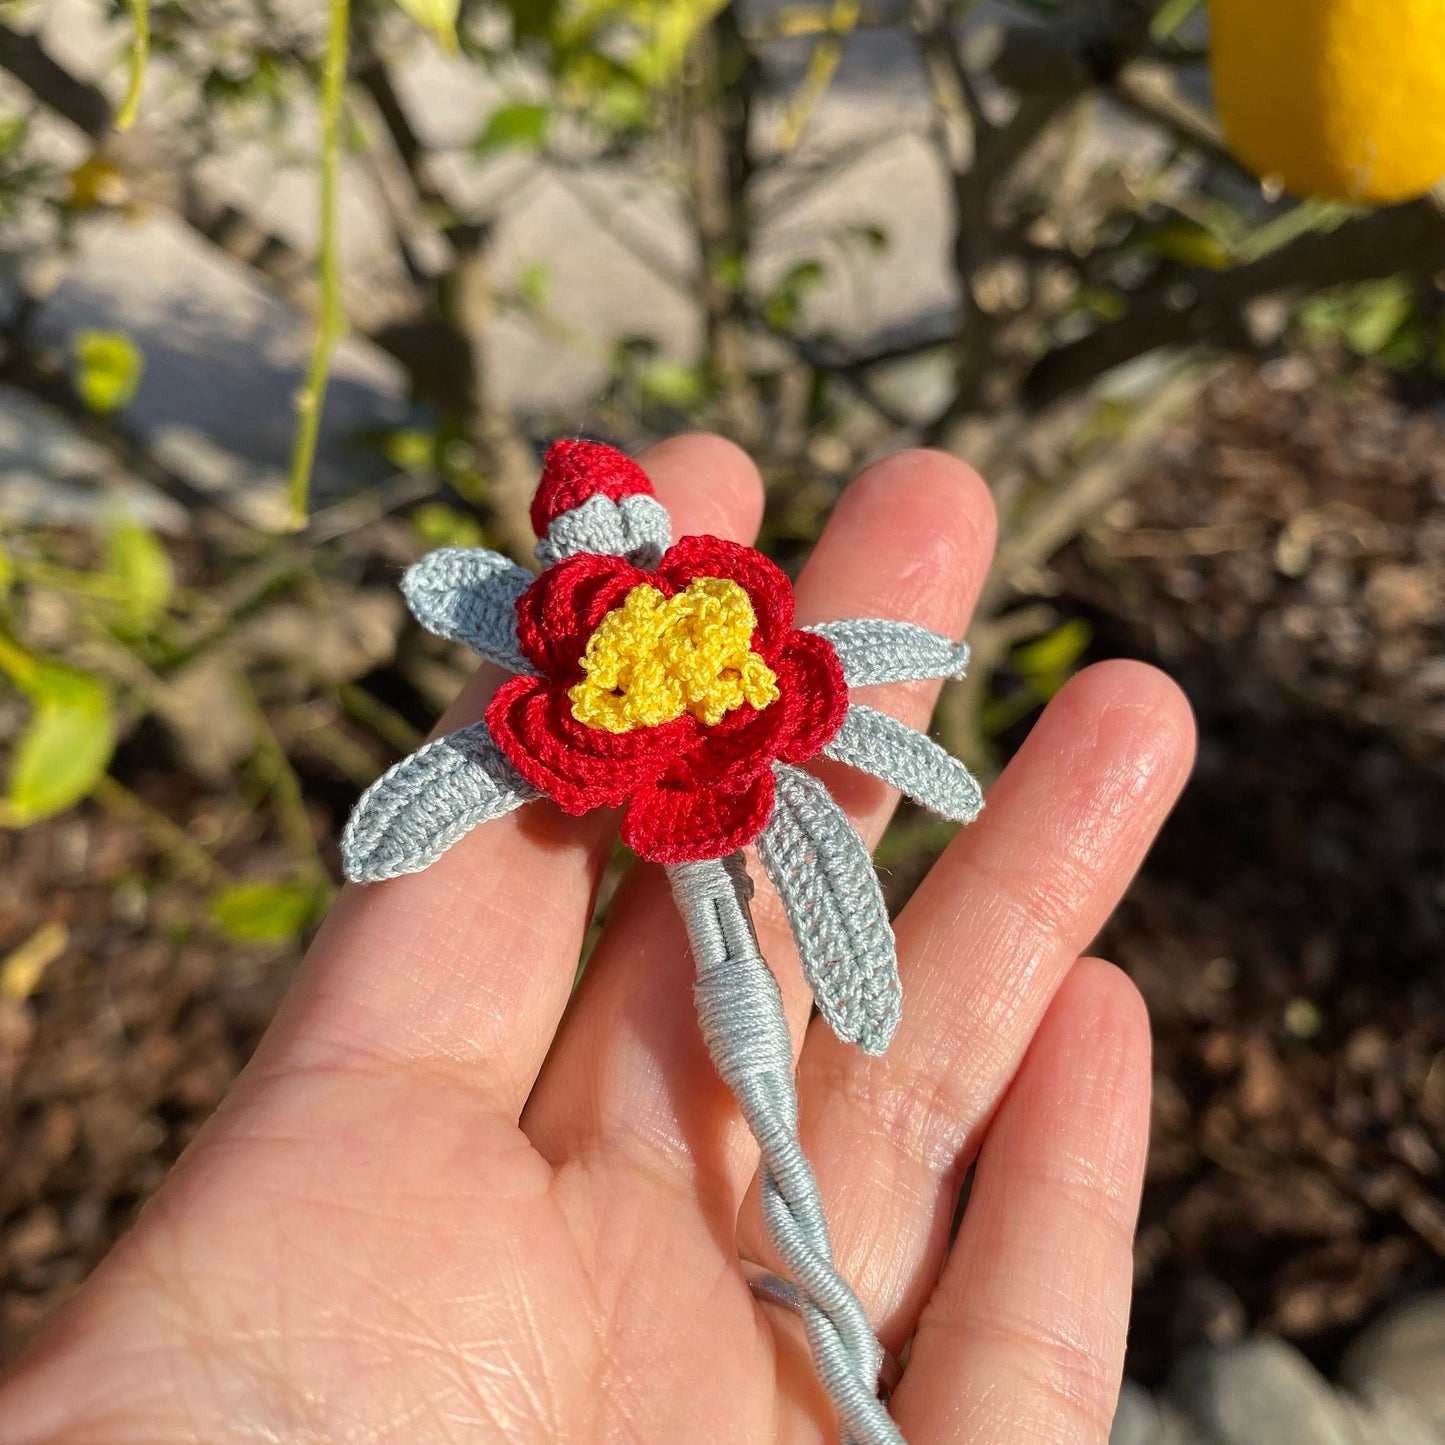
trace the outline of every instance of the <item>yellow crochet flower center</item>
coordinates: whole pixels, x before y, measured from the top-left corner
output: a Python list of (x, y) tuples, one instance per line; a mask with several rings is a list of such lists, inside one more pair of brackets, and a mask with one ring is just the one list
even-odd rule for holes
[(701, 576), (670, 600), (650, 584), (642, 584), (630, 590), (621, 606), (606, 615), (589, 640), (581, 664), (586, 677), (569, 691), (573, 716), (583, 724), (616, 734), (665, 723), (688, 713), (711, 726), (745, 702), (762, 709), (779, 697), (776, 675), (750, 645), (757, 619), (747, 591), (732, 580)]

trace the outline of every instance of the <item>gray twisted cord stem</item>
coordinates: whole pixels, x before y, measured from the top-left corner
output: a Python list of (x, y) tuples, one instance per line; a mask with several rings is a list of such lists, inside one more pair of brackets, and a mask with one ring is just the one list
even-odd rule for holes
[(730, 1088), (761, 1149), (760, 1192), (764, 1222), (779, 1257), (798, 1286), (800, 1306), (817, 1374), (838, 1413), (845, 1445), (903, 1445), (902, 1437), (877, 1394), (882, 1352), (860, 1302), (836, 1268), (815, 1177), (800, 1144), (791, 1043), (779, 989), (758, 947), (747, 902), (753, 888), (740, 852), (723, 859), (672, 866), (668, 871), (676, 903), (685, 923), (696, 966), (695, 994), (702, 1033), (717, 1071)]

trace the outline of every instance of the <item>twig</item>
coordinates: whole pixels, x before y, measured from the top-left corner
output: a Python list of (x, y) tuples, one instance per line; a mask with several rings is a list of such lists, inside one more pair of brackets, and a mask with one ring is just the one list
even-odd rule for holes
[(8, 72), (48, 108), (63, 116), (93, 140), (100, 140), (112, 126), (111, 106), (103, 91), (92, 84), (77, 78), (52, 58), (36, 35), (17, 31), (0, 23), (0, 68)]
[(329, 0), (329, 25), (322, 77), (319, 193), (320, 229), (318, 264), (320, 300), (316, 340), (305, 384), (295, 403), (299, 418), (288, 483), (291, 528), (298, 531), (304, 527), (321, 417), (335, 345), (346, 328), (341, 283), (337, 215), (344, 86), (347, 68), (351, 0)]
[(175, 859), (186, 873), (207, 884), (222, 885), (230, 881), (230, 875), (211, 855), (166, 815), (153, 808), (107, 773), (94, 788), (94, 797), (107, 809), (138, 824), (161, 848)]
[(791, 152), (800, 141), (810, 119), (829, 87), (841, 60), (846, 39), (857, 27), (861, 14), (861, 0), (834, 0), (828, 27), (815, 46), (801, 85), (787, 107), (779, 133), (778, 146), (783, 154)]
[(1138, 466), (1164, 425), (1174, 418), (1200, 391), (1210, 375), (1210, 369), (1186, 362), (1152, 388), (1149, 398), (1129, 417), (1126, 436), (1089, 460), (1034, 508), (1021, 527), (1000, 546), (996, 564), (978, 606), (985, 616), (993, 612), (1026, 571), (1042, 564), (1134, 484)]
[(749, 373), (744, 306), (752, 229), (748, 189), (752, 174), (750, 127), (756, 67), (741, 38), (734, 13), (725, 9), (699, 36), (693, 47), (685, 91), (685, 140), (694, 232), (698, 254), (698, 291), (703, 312), (707, 366), (719, 399), (722, 416), (735, 439), (747, 445), (761, 439), (762, 409)]
[(115, 117), (115, 129), (122, 131), (130, 129), (138, 114), (144, 83), (149, 47), (149, 0), (128, 0), (128, 6), (132, 19), (133, 31), (127, 92)]
[(319, 879), (330, 881), (307, 810), (303, 789), (287, 754), (249, 681), (238, 675), (236, 680), (238, 689), (252, 715), (255, 727), (258, 753), (269, 773), (269, 783), (276, 800), (277, 814), (282, 834), (293, 853), (307, 860), (310, 871)]
[(400, 714), (383, 703), (364, 687), (355, 683), (343, 683), (338, 686), (336, 695), (339, 703), (346, 712), (388, 745), (398, 757), (414, 751), (421, 743), (423, 735)]
[(1238, 348), (1250, 341), (1241, 313), (1249, 303), (1267, 296), (1301, 290), (1318, 291), (1329, 287), (1403, 273), (1431, 276), (1445, 266), (1445, 224), (1433, 203), (1428, 200), (1368, 214), (1329, 233), (1306, 235), (1250, 264), (1222, 272), (1197, 274), (1184, 295), (1177, 280), (1136, 297), (1127, 315), (1047, 354), (1033, 368), (1026, 381), (1026, 399), (1036, 407), (1050, 404), (1126, 362), (1165, 346), (1209, 344)]

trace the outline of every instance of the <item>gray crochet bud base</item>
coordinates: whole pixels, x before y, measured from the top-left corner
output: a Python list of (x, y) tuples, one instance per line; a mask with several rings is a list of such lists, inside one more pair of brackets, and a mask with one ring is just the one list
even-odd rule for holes
[[(759, 1296), (786, 1303), (801, 1315), (819, 1378), (836, 1409), (844, 1445), (901, 1445), (902, 1438), (878, 1395), (882, 1352), (862, 1305), (837, 1269), (814, 1175), (800, 1144), (791, 1039), (778, 986), (758, 947), (748, 904), (753, 889), (741, 850), (727, 845), (718, 855), (663, 860), (694, 956), (698, 1017), (708, 1051), (759, 1145), (762, 1218), (788, 1281), (774, 1280)], [(591, 572), (611, 565), (667, 574), (671, 526), (640, 469), (610, 448), (568, 441), (549, 452), (539, 491), (542, 579), (485, 549), (442, 549), (411, 567), (401, 586), (419, 622), (542, 688), (549, 652), (518, 627), (531, 587), (565, 592), (565, 584), (547, 574), (582, 556)], [(886, 1049), (901, 1017), (902, 993), (891, 926), (868, 848), (820, 780), (792, 762), (774, 760), (770, 810), (753, 840), (761, 866), (781, 899), (821, 1018), (840, 1038), (876, 1055)], [(375, 882), (427, 868), (471, 828), (550, 795), (570, 812), (582, 811), (575, 795), (553, 789), (509, 734), (481, 721), (429, 743), (386, 773), (360, 798), (341, 843), (345, 873), (355, 882)], [(948, 819), (970, 823), (984, 804), (980, 787), (964, 766), (922, 734), (877, 709), (851, 702), (821, 754), (879, 778)], [(806, 628), (833, 650), (846, 688), (962, 676), (967, 647), (907, 622), (856, 618)], [(595, 464), (608, 481), (589, 489), (586, 467)], [(550, 511), (543, 504), (549, 495), (563, 497)]]

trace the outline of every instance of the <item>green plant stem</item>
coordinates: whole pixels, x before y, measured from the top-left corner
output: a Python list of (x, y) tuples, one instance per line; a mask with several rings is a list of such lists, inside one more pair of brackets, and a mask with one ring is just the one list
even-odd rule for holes
[(337, 690), (337, 698), (343, 710), (386, 743), (400, 756), (414, 750), (423, 742), (423, 735), (396, 711), (380, 701), (365, 688), (355, 683), (342, 683)]
[(311, 825), (300, 780), (254, 689), (243, 679), (240, 683), (254, 721), (258, 760), (268, 775), (267, 784), (274, 798), (280, 830), (299, 867), (317, 884), (329, 884), (330, 880)]
[(129, 130), (137, 118), (142, 93), (149, 51), (149, 0), (129, 0), (129, 9), (134, 26), (131, 50), (127, 93), (115, 117), (114, 125), (118, 131)]
[(320, 300), (317, 332), (306, 381), (297, 399), (298, 424), (289, 477), (289, 524), (295, 531), (304, 528), (321, 418), (334, 348), (345, 328), (338, 241), (337, 203), (340, 163), (344, 84), (347, 70), (350, 15), (350, 0), (330, 0), (327, 48), (323, 67), (321, 98), (321, 147), (319, 181), (320, 215), (320, 241), (318, 261)]
[(814, 112), (826, 93), (841, 60), (845, 41), (857, 27), (861, 14), (862, 0), (834, 0), (827, 24), (827, 31), (815, 47), (802, 83), (787, 108), (779, 134), (778, 147), (784, 153), (793, 150), (801, 139)]

